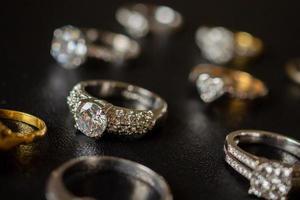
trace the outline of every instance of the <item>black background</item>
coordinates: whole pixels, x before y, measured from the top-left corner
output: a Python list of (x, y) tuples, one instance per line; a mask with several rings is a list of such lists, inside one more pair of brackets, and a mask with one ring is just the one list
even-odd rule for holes
[[(175, 199), (252, 199), (247, 195), (248, 181), (236, 173), (224, 163), (223, 144), (225, 136), (231, 131), (239, 129), (263, 129), (288, 135), (300, 139), (299, 130), (300, 87), (289, 81), (283, 67), (286, 60), (299, 55), (300, 42), (299, 1), (249, 0), (229, 0), (225, 1), (211, 0), (206, 1), (194, 0), (175, 0), (155, 2), (169, 5), (181, 12), (185, 19), (184, 29), (168, 38), (150, 36), (142, 40), (143, 51), (142, 56), (135, 61), (126, 65), (116, 66), (98, 60), (89, 60), (83, 67), (70, 71), (60, 68), (51, 57), (49, 53), (53, 30), (63, 25), (70, 24), (81, 27), (93, 27), (125, 33), (123, 29), (114, 19), (114, 12), (124, 1), (91, 0), (87, 1), (64, 0), (36, 1), (27, 0), (10, 3), (1, 2), (1, 30), (0, 107), (23, 111), (37, 115), (46, 121), (49, 129), (47, 136), (31, 145), (24, 145), (14, 150), (0, 154), (0, 199), (44, 199), (45, 184), (50, 172), (64, 162), (72, 158), (85, 155), (110, 155), (122, 157), (144, 164), (164, 176), (170, 185)], [(102, 78), (120, 80), (136, 84), (156, 92), (167, 100), (169, 107), (169, 114), (163, 129), (146, 138), (132, 141), (124, 141), (108, 138), (97, 141), (87, 137), (75, 130), (66, 103), (66, 97), (73, 85), (82, 80)], [(190, 69), (201, 61), (201, 55), (194, 41), (194, 34), (197, 27), (204, 24), (221, 25), (238, 30), (248, 31), (262, 38), (265, 43), (266, 49), (264, 56), (244, 69), (264, 81), (271, 91), (269, 97), (258, 104), (253, 104), (231, 101), (221, 102), (210, 107), (204, 106), (188, 83), (187, 79)], [(293, 194), (291, 199), (298, 199)]]

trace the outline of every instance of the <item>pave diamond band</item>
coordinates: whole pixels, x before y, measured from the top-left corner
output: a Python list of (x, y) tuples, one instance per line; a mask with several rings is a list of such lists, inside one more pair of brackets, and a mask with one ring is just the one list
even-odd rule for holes
[(135, 37), (142, 37), (148, 34), (148, 32), (161, 33), (171, 32), (177, 30), (182, 26), (183, 20), (181, 14), (173, 9), (169, 7), (165, 6), (156, 6), (156, 5), (137, 3), (139, 4), (128, 4), (121, 7), (117, 10), (116, 14), (116, 18), (119, 23), (125, 27), (128, 33)]
[(79, 67), (80, 65), (84, 63), (87, 57), (92, 57), (103, 60), (109, 62), (121, 62), (130, 59), (136, 58), (140, 53), (140, 48), (139, 44), (135, 41), (124, 35), (110, 32), (93, 29), (80, 29), (73, 26), (69, 25), (57, 29), (54, 31), (51, 49), (51, 55), (55, 58), (57, 62), (61, 64), (64, 68), (71, 69)]
[[(108, 132), (120, 135), (136, 136), (136, 137), (144, 135), (151, 130), (159, 120), (163, 118), (167, 111), (167, 103), (159, 96), (143, 88), (122, 82), (107, 80), (94, 80), (90, 81), (84, 81), (76, 84), (67, 99), (67, 102), (74, 117), (76, 123), (75, 127), (88, 136), (97, 138), (101, 137), (105, 130)], [(122, 101), (123, 107), (111, 104), (109, 99), (114, 100), (118, 99)]]
[(200, 26), (196, 32), (195, 39), (198, 46), (201, 50), (202, 54), (205, 58), (211, 62), (218, 64), (225, 64), (229, 62), (233, 64), (239, 65), (243, 65), (250, 59), (262, 53), (263, 48), (263, 44), (260, 39), (255, 37), (248, 33), (244, 32), (233, 32), (223, 27), (212, 27)]
[[(131, 191), (129, 194), (131, 198), (125, 197), (121, 199), (149, 199), (149, 197), (153, 191), (157, 192), (157, 199), (164, 200), (171, 200), (173, 199), (171, 191), (169, 186), (166, 181), (163, 177), (147, 167), (138, 163), (124, 159), (115, 157), (105, 156), (87, 156), (73, 159), (68, 161), (52, 172), (50, 176), (47, 184), (46, 193), (46, 200), (73, 200), (77, 199), (84, 200), (93, 200), (96, 198), (84, 196), (77, 196), (71, 192), (65, 184), (65, 178), (75, 176), (80, 174), (84, 174), (84, 177), (95, 176), (99, 175), (99, 172), (108, 172), (120, 174), (127, 178), (133, 179), (135, 181), (130, 181)], [(146, 188), (144, 184), (147, 184)]]
[(263, 82), (255, 78), (251, 75), (245, 72), (230, 69), (213, 65), (207, 64), (201, 64), (195, 67), (194, 67), (190, 74), (189, 78), (191, 82), (195, 84), (197, 88), (201, 98), (204, 102), (209, 103), (217, 99), (226, 93), (233, 97), (241, 99), (254, 99), (260, 97), (266, 96), (268, 92), (266, 87)]
[(274, 133), (264, 131), (252, 130), (241, 130), (230, 133), (226, 138), (224, 148), (226, 162), (234, 169), (246, 178), (250, 180), (250, 186), (249, 193), (267, 199), (275, 199), (282, 200), (286, 199), (288, 194), (292, 187), (296, 187), (300, 186), (300, 164), (289, 164), (278, 161), (270, 160), (269, 159), (256, 156), (245, 151), (238, 146), (239, 143), (258, 143), (273, 146), (294, 155), (299, 158), (300, 148), (300, 142), (290, 138)]

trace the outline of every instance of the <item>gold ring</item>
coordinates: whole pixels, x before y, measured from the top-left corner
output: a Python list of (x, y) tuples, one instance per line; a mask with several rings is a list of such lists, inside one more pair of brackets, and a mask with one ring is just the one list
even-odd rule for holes
[(15, 132), (2, 123), (0, 121), (0, 149), (2, 149), (6, 150), (14, 147), (22, 143), (28, 143), (33, 141), (36, 137), (40, 137), (45, 135), (47, 129), (46, 125), (44, 121), (32, 115), (25, 113), (17, 111), (10, 110), (4, 109), (0, 109), (0, 119), (3, 119), (12, 120), (24, 123), (29, 125), (36, 129), (36, 130), (26, 133), (28, 132)]
[(217, 99), (227, 93), (232, 97), (242, 99), (253, 99), (266, 96), (268, 94), (268, 90), (264, 83), (261, 80), (257, 79), (248, 73), (242, 71), (230, 69), (213, 65), (207, 64), (200, 64), (194, 68), (190, 74), (190, 80), (195, 83), (201, 98), (204, 102), (208, 103), (213, 101)]
[(196, 42), (202, 53), (205, 58), (211, 62), (218, 64), (228, 64), (238, 66), (243, 66), (251, 60), (259, 55), (263, 52), (263, 44), (262, 40), (256, 37), (249, 33), (241, 31), (232, 31), (224, 27), (209, 27), (203, 26), (199, 27), (196, 33)]

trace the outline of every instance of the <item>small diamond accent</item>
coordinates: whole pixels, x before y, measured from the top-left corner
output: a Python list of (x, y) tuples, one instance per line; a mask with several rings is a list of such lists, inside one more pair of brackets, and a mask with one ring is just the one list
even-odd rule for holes
[(234, 55), (235, 51), (235, 49), (234, 34), (230, 31), (225, 28), (221, 27), (212, 27), (214, 28), (206, 27), (201, 27), (197, 30), (196, 35), (196, 41), (201, 50), (204, 57), (209, 60), (215, 63), (222, 64), (226, 63), (232, 59)]
[(215, 100), (221, 96), (225, 93), (225, 86), (224, 82), (221, 78), (217, 77), (212, 77), (207, 74), (200, 74), (196, 82), (196, 86), (202, 100), (207, 103), (211, 102)]
[(250, 180), (250, 185), (249, 194), (253, 194), (259, 197), (262, 197), (266, 199), (282, 200), (286, 199), (287, 195), (291, 188), (292, 174), (293, 169), (282, 165), (276, 162), (264, 162), (256, 167)]
[(86, 135), (90, 137), (98, 137), (102, 136), (102, 135), (105, 130), (107, 126), (107, 118), (101, 107), (95, 103), (91, 102), (81, 102), (81, 103), (78, 108), (76, 115), (76, 128), (82, 132)]
[(70, 26), (65, 26), (57, 29), (54, 31), (52, 43), (51, 48), (51, 54), (57, 61), (59, 63), (64, 67), (68, 69), (76, 68), (77, 67), (83, 63), (86, 59), (87, 53), (87, 47), (86, 42), (84, 36), (81, 31), (77, 28), (69, 25)]

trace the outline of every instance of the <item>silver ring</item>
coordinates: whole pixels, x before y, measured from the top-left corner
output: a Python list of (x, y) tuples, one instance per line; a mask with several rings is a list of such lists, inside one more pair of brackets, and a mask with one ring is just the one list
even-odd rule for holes
[[(74, 117), (76, 123), (75, 127), (88, 136), (98, 138), (102, 136), (105, 130), (110, 133), (113, 133), (118, 135), (139, 137), (144, 135), (150, 131), (166, 114), (167, 110), (167, 103), (162, 98), (150, 91), (140, 87), (127, 83), (109, 80), (93, 80), (89, 81), (84, 81), (77, 84), (70, 93), (67, 102)], [(126, 108), (109, 103), (107, 99), (114, 97), (121, 99), (124, 103), (131, 102), (131, 106)]]
[(139, 44), (135, 41), (124, 35), (110, 32), (93, 29), (80, 29), (73, 26), (68, 25), (63, 27), (59, 28), (54, 31), (52, 43), (51, 48), (51, 54), (55, 59), (59, 63), (65, 68), (70, 69), (76, 68), (85, 62), (87, 57), (92, 57), (103, 60), (109, 62), (122, 62), (129, 59), (133, 59), (137, 57), (140, 53), (140, 48)]
[[(82, 200), (87, 199), (92, 200), (95, 198), (87, 197), (78, 197), (68, 191), (63, 182), (64, 176), (68, 171), (75, 168), (79, 170), (87, 169), (93, 171), (97, 170), (97, 172), (102, 171), (113, 171), (117, 173), (121, 173), (127, 175), (132, 178), (140, 180), (148, 184), (157, 191), (160, 196), (159, 200), (173, 200), (172, 195), (168, 185), (164, 178), (152, 170), (147, 167), (132, 161), (127, 160), (119, 158), (106, 156), (90, 156), (88, 157), (82, 157), (70, 160), (62, 165), (51, 173), (50, 177), (47, 184), (46, 191), (46, 196), (47, 200)], [(140, 191), (141, 189), (139, 185), (135, 185), (136, 188), (134, 188), (137, 192), (133, 194), (132, 199), (144, 199), (147, 195)]]
[(160, 5), (144, 4), (139, 3), (137, 4), (128, 4), (121, 7), (116, 11), (116, 18), (119, 23), (125, 27), (129, 34), (135, 37), (142, 37), (148, 34), (149, 31), (156, 33), (161, 33), (172, 32), (179, 29), (183, 23), (183, 19), (181, 14), (173, 9), (169, 7)]
[(204, 58), (211, 62), (218, 64), (226, 64), (230, 62), (233, 65), (244, 65), (250, 60), (260, 55), (263, 49), (263, 42), (259, 38), (255, 37), (249, 33), (240, 31), (234, 32), (224, 27), (212, 27), (202, 26), (197, 29), (195, 36), (196, 43), (200, 49)]
[(286, 199), (287, 196), (292, 187), (300, 187), (300, 164), (289, 164), (279, 161), (272, 160), (254, 155), (241, 149), (238, 145), (241, 143), (259, 143), (275, 147), (285, 151), (299, 158), (300, 156), (300, 142), (285, 136), (270, 132), (255, 130), (240, 130), (230, 133), (226, 138), (224, 148), (226, 157), (225, 159), (228, 164), (239, 173), (250, 180), (250, 188), (248, 193), (267, 199)]

